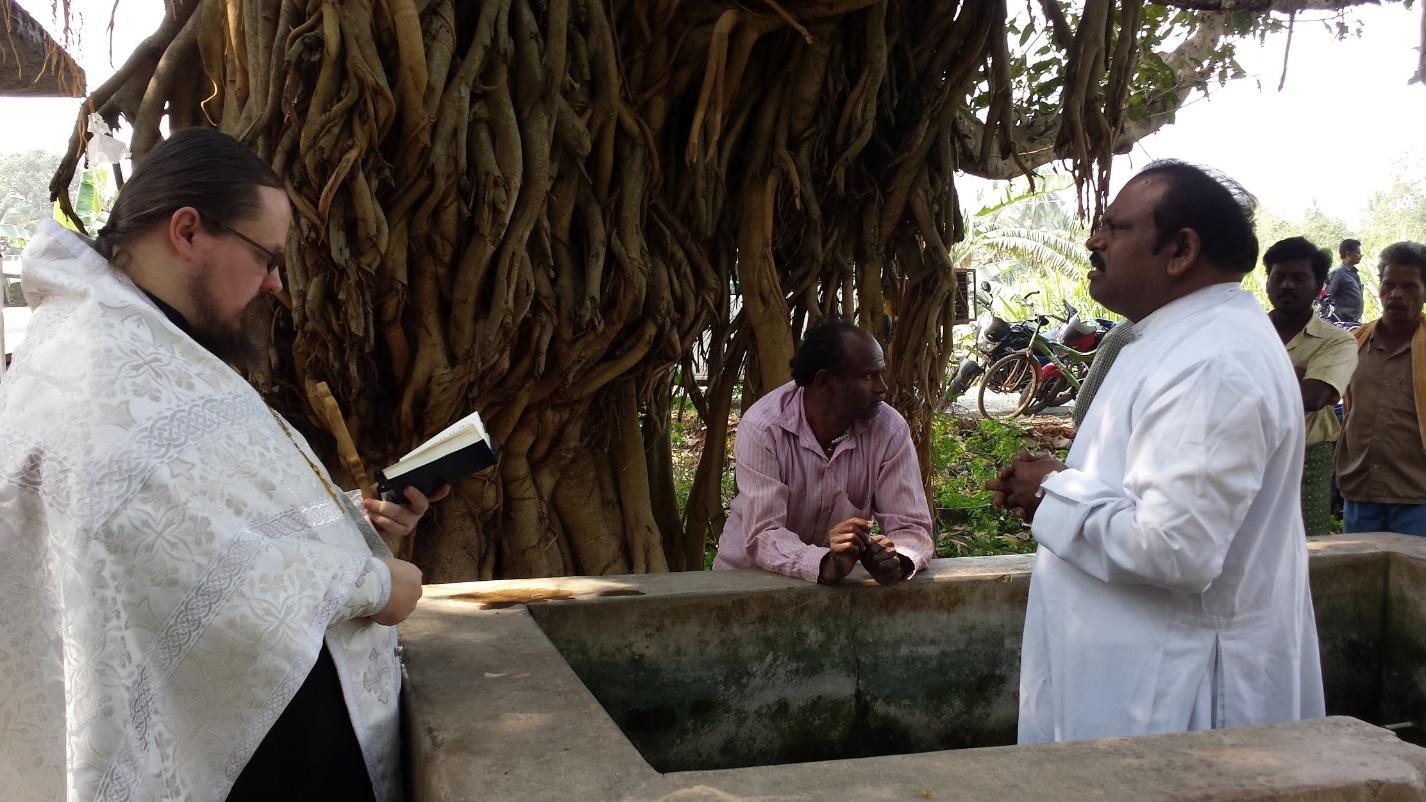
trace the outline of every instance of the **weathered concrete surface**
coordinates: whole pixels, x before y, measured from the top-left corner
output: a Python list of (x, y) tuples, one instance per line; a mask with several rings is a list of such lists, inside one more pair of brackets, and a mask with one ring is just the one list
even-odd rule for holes
[(1399, 719), (1383, 722), (1381, 718), (1383, 642), (1386, 636), (1386, 594), (1391, 554), (1379, 553), (1320, 555), (1312, 562), (1313, 598), (1317, 621), (1325, 689), (1331, 713), (1351, 716), (1375, 723), (1393, 723)]
[(723, 768), (1014, 743), (1019, 646), (1029, 574), (1018, 572), (988, 580), (915, 582), (889, 588), (862, 586), (829, 593), (803, 584), (751, 593), (681, 596), (670, 600), (657, 595), (597, 604), (543, 604), (531, 607), (530, 613), (594, 695), (653, 767), (660, 771)]
[(1382, 702), (1378, 715), (1382, 723), (1415, 721), (1419, 730), (1426, 730), (1426, 560), (1394, 559), (1390, 564), (1384, 609), (1386, 631), (1382, 653)]
[(665, 775), (619, 798), (638, 801), (749, 800), (764, 802), (839, 800), (1053, 800), (1057, 802), (1140, 802), (1144, 800), (1289, 800), (1296, 802), (1367, 800), (1374, 802), (1426, 799), (1426, 751), (1399, 741), (1388, 732), (1349, 718), (1336, 717), (1286, 725), (1163, 736), (1101, 740), (1029, 747), (1016, 746), (735, 770)]
[[(865, 582), (829, 589), (757, 572), (490, 582), (428, 587), (419, 610), (401, 629), (407, 657), (406, 711), (415, 799), (987, 799), (991, 798), (1426, 799), (1421, 760), (1425, 753), (1384, 731), (1346, 719), (1268, 728), (1039, 747), (1008, 747), (664, 774), (654, 770), (832, 757), (1006, 743), (1013, 737), (1019, 642), (1031, 557), (938, 560), (911, 584), (886, 589)], [(1312, 545), (1312, 565), (1331, 711), (1345, 710), (1383, 722), (1421, 710), (1425, 698), (1426, 540), (1385, 535), (1326, 539)], [(1381, 710), (1383, 684), (1416, 683), (1397, 709)], [(857, 642), (835, 633), (848, 616), (873, 624)], [(1395, 581), (1412, 585), (1409, 592), (1387, 592)]]

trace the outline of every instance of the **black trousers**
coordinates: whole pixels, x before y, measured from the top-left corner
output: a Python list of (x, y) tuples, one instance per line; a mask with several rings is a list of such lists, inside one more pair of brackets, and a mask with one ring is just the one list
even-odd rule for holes
[(346, 708), (335, 664), (324, 644), (316, 663), (301, 687), (262, 742), (238, 778), (228, 797), (228, 802), (281, 802), (285, 800), (351, 800), (359, 802), (374, 801), (374, 794), (360, 748)]

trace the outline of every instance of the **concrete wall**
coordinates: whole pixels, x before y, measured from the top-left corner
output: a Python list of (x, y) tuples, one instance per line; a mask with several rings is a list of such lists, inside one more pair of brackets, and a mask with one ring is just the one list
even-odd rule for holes
[[(648, 762), (659, 771), (709, 769), (1013, 744), (1015, 740), (1020, 643), (1029, 574), (1017, 571), (989, 581), (913, 582), (890, 588), (859, 585), (812, 594), (799, 587), (755, 593), (609, 600), (596, 604), (560, 602), (531, 606), (530, 613), (571, 667)], [(1419, 719), (1421, 692), (1383, 694), (1386, 646), (1392, 648), (1388, 689), (1426, 679), (1426, 654), (1421, 653), (1420, 599), (1426, 594), (1426, 565), (1408, 559), (1391, 572), (1392, 554), (1379, 553), (1322, 555), (1311, 564), (1330, 715), (1350, 715), (1379, 725)], [(1388, 575), (1397, 589), (1387, 601)]]
[(1323, 668), (1324, 684), (1330, 713), (1351, 716), (1373, 723), (1392, 723), (1381, 721), (1382, 646), (1384, 641), (1386, 608), (1385, 599), (1391, 555), (1384, 553), (1365, 554), (1320, 555), (1311, 562), (1311, 579)]
[(572, 668), (652, 766), (660, 771), (723, 768), (1014, 743), (1020, 635), (1029, 577), (1020, 572), (1001, 581), (947, 583), (915, 582), (892, 588), (857, 586), (810, 594), (801, 586), (748, 594), (610, 600), (601, 604), (553, 603), (531, 607), (531, 614)]
[[(418, 613), (400, 629), (407, 653), (405, 697), (413, 789), (417, 799), (953, 798), (981, 799), (967, 789), (999, 789), (994, 798), (1013, 798), (1038, 783), (1041, 798), (1146, 798), (1135, 791), (1165, 785), (1161, 769), (1197, 754), (1202, 775), (1171, 780), (1200, 799), (1327, 798), (1377, 798), (1426, 799), (1425, 752), (1375, 728), (1343, 719), (1247, 730), (1040, 747), (930, 751), (1010, 743), (1013, 739), (1020, 636), (1031, 562), (1026, 556), (937, 561), (913, 582), (888, 589), (865, 582), (829, 589), (756, 572), (496, 582), (430, 587)], [(1382, 723), (1421, 719), (1426, 701), (1426, 540), (1373, 535), (1314, 542), (1312, 572), (1330, 709)], [(1065, 776), (1100, 777), (1084, 789), (1060, 787), (1048, 765)], [(1352, 768), (1323, 774), (1325, 764), (1350, 758)], [(1237, 757), (1216, 751), (1231, 740)]]
[(1381, 696), (1377, 714), (1380, 724), (1415, 722), (1415, 734), (1419, 737), (1426, 721), (1426, 560), (1398, 558), (1391, 560), (1384, 609), (1386, 633), (1382, 650)]

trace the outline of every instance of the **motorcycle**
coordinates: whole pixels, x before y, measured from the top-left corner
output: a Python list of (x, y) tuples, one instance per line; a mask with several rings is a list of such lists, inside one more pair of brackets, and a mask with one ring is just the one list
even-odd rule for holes
[(1320, 297), (1314, 304), (1317, 314), (1323, 319), (1332, 325), (1348, 331), (1355, 331), (1361, 327), (1362, 323), (1343, 319), (1338, 316), (1332, 303), (1324, 297)]
[[(948, 384), (942, 401), (941, 410), (946, 409), (982, 376), (986, 367), (1013, 351), (1025, 348), (1030, 342), (1035, 329), (1033, 321), (1023, 321), (1011, 324), (990, 312), (993, 301), (993, 291), (989, 281), (981, 281), (976, 295), (977, 305), (984, 310), (977, 318), (974, 341), (969, 352), (962, 358), (955, 375)], [(1022, 295), (1022, 301), (1027, 305), (1033, 296), (1039, 294), (1039, 289)]]

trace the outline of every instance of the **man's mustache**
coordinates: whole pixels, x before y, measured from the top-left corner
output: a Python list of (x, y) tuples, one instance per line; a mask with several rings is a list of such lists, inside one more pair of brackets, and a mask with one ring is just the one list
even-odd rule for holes
[(1089, 262), (1093, 268), (1102, 271), (1106, 271), (1106, 263), (1101, 253), (1096, 251), (1092, 251), (1089, 258)]

